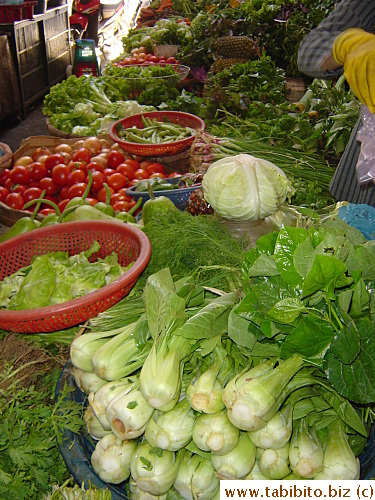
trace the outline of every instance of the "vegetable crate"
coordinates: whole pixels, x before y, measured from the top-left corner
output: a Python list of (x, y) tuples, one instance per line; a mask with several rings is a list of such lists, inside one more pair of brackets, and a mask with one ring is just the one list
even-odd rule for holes
[(32, 19), (34, 12), (34, 6), (39, 3), (36, 1), (28, 1), (30, 2), (25, 2), (21, 4), (15, 5), (0, 5), (0, 23), (10, 23), (27, 19)]
[(67, 328), (71, 326), (80, 324), (104, 311), (115, 304), (128, 294), (147, 265), (151, 255), (151, 245), (146, 235), (139, 229), (124, 223), (104, 221), (76, 221), (37, 229), (33, 231), (13, 238), (0, 244), (0, 280), (26, 266), (30, 264), (34, 256), (60, 251), (67, 252), (69, 256), (88, 250), (95, 240), (100, 244), (100, 250), (92, 258), (104, 258), (114, 252), (118, 255), (119, 264), (124, 267), (134, 263), (121, 277), (99, 289), (88, 294), (60, 304), (26, 310), (0, 310), (0, 328), (9, 331), (24, 333), (49, 332)]

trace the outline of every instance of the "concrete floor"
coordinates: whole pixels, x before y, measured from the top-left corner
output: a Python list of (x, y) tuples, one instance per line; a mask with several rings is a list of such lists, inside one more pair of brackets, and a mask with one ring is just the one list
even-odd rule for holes
[(31, 108), (29, 109), (25, 119), (21, 119), (19, 115), (6, 117), (0, 124), (0, 142), (6, 143), (14, 153), (19, 148), (22, 140), (31, 136), (42, 135), (48, 135), (46, 123), (46, 118), (43, 114), (42, 110), (43, 108), (43, 99), (38, 100), (40, 101), (35, 102)]

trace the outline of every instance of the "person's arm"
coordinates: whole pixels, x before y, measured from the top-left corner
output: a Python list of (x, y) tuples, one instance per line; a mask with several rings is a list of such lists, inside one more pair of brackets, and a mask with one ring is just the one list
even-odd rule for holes
[(342, 32), (347, 29), (352, 27), (359, 28), (372, 32), (374, 31), (375, 17), (375, 0), (342, 0), (336, 4), (333, 11), (318, 26), (305, 36), (300, 45), (298, 53), (298, 66), (300, 71), (312, 77), (323, 78), (327, 78), (335, 76), (342, 72), (342, 67), (337, 63), (333, 57), (332, 49), (335, 38)]

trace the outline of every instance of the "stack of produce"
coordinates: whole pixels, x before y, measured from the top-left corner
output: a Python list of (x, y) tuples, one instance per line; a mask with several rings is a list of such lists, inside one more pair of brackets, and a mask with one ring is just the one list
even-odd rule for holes
[[(149, 275), (141, 294), (131, 299), (138, 312), (127, 317), (125, 302), (120, 326), (104, 329), (105, 318), (90, 322), (90, 330), (73, 341), (70, 352), (77, 384), (89, 396), (85, 417), (88, 432), (97, 443), (91, 458), (93, 470), (103, 481), (117, 485), (133, 499), (144, 493), (161, 496), (173, 492), (189, 499), (204, 491), (208, 499), (217, 495), (220, 479), (358, 479), (360, 473), (358, 457), (366, 445), (370, 425), (369, 412), (374, 400), (375, 373), (365, 361), (375, 347), (371, 332), (371, 284), (375, 276), (361, 258), (367, 254), (366, 263), (373, 260), (373, 247), (359, 231), (338, 220), (331, 220), (312, 230), (288, 227), (262, 237), (244, 259), (242, 267), (243, 287), (234, 292), (220, 292), (204, 287), (187, 275), (175, 280), (167, 267)], [(367, 381), (358, 382), (366, 365)], [(146, 228), (158, 222), (154, 219), (145, 224)]]
[(214, 73), (218, 73), (224, 69), (230, 67), (235, 64), (243, 63), (249, 60), (255, 59), (261, 57), (261, 51), (257, 44), (257, 42), (250, 37), (244, 36), (225, 36), (217, 38), (213, 43), (212, 46), (213, 53), (216, 60), (215, 61), (211, 68)]

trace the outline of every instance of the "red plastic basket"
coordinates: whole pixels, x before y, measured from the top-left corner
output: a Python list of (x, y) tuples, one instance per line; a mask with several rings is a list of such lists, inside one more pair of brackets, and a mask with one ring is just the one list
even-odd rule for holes
[(19, 21), (32, 18), (34, 13), (34, 6), (39, 3), (36, 1), (28, 1), (30, 2), (25, 2), (21, 4), (13, 5), (0, 5), (0, 23), (12, 23), (16, 21)]
[(74, 221), (34, 230), (23, 235), (18, 236), (0, 244), (0, 280), (13, 273), (22, 267), (29, 265), (34, 256), (59, 251), (67, 251), (70, 256), (88, 249), (95, 240), (101, 245), (100, 251), (93, 256), (93, 260), (104, 257), (113, 252), (118, 253), (119, 263), (126, 267), (129, 263), (134, 262), (131, 268), (118, 279), (98, 290), (83, 296), (61, 304), (34, 309), (24, 310), (0, 310), (0, 328), (8, 331), (25, 333), (46, 332), (54, 331), (82, 323), (114, 305), (128, 294), (147, 265), (151, 255), (151, 247), (148, 237), (139, 229), (121, 222), (103, 221)]
[(123, 150), (135, 155), (145, 157), (152, 157), (176, 155), (188, 149), (192, 144), (195, 138), (195, 134), (189, 137), (178, 141), (155, 144), (143, 144), (125, 141), (119, 135), (119, 130), (135, 127), (142, 129), (144, 125), (142, 120), (142, 116), (151, 118), (152, 119), (156, 118), (160, 122), (165, 121), (183, 126), (192, 128), (198, 131), (205, 131), (205, 124), (203, 120), (195, 115), (187, 113), (174, 111), (156, 111), (154, 112), (148, 112), (141, 114), (136, 114), (122, 119), (114, 123), (110, 128), (109, 135), (112, 140), (120, 145)]

